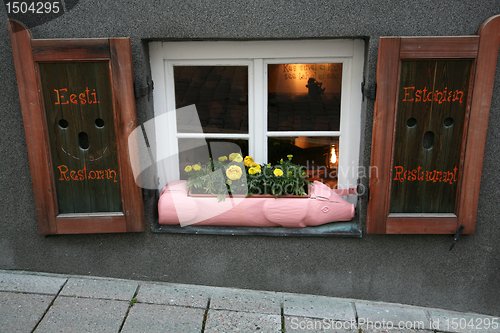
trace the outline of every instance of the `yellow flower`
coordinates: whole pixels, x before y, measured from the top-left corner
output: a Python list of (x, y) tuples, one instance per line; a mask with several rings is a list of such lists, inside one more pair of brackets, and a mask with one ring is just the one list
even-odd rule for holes
[(283, 175), (283, 171), (280, 169), (275, 169), (273, 172), (275, 176), (279, 177)]
[(222, 156), (218, 158), (218, 161), (221, 162), (226, 161), (228, 159), (227, 156)]
[(244, 162), (245, 166), (250, 167), (253, 165), (251, 164), (255, 162), (254, 161), (252, 157), (251, 156), (247, 156), (244, 158)]
[(248, 172), (249, 172), (249, 174), (253, 175), (259, 173), (261, 173), (261, 166), (256, 163), (253, 163), (251, 166), (251, 167)]
[(201, 166), (197, 164), (193, 165), (192, 168), (196, 171), (197, 171), (201, 170)]
[(231, 153), (229, 156), (229, 160), (232, 161), (238, 162), (238, 163), (242, 161), (243, 159), (243, 157), (238, 153)]
[(188, 173), (192, 171), (192, 167), (189, 165), (187, 166), (186, 166), (184, 170), (186, 171), (184, 172), (188, 172)]
[[(236, 180), (240, 179), (242, 175), (242, 171), (240, 167), (235, 165), (231, 165), (226, 171), (226, 173), (227, 177), (231, 180)], [(240, 156), (241, 158), (241, 155)]]
[(293, 155), (289, 154), (291, 155), (287, 155), (287, 158), (291, 161), (293, 157)]
[[(252, 174), (258, 173), (261, 173), (261, 166), (258, 164), (254, 162), (253, 162), (250, 167), (251, 167), (251, 169), (254, 169), (255, 173)], [(250, 171), (250, 169), (248, 170)]]

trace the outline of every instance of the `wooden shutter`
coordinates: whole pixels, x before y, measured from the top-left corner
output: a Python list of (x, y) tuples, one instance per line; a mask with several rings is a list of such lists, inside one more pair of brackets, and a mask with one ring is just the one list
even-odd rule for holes
[(41, 234), (97, 233), (145, 231), (144, 211), (141, 190), (135, 183), (129, 154), (128, 135), (137, 127), (133, 82), (130, 38), (90, 39), (32, 39), (30, 31), (17, 21), (9, 21), (9, 26), (31, 170), (39, 230)]
[(451, 37), (382, 37), (379, 41), (377, 76), (377, 93), (374, 115), (367, 227), (367, 232), (371, 234), (454, 234), (462, 224), (464, 234), (474, 233), (489, 112), (500, 39), (500, 16), (493, 16), (482, 25), (477, 36)]

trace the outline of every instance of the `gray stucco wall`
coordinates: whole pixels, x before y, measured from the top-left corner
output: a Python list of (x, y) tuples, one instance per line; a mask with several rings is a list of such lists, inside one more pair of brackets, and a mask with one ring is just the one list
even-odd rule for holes
[[(497, 69), (488, 129), (476, 231), (475, 235), (463, 236), (452, 252), (448, 251), (452, 238), (448, 235), (378, 236), (365, 234), (361, 239), (321, 238), (213, 236), (158, 234), (148, 231), (138, 234), (43, 236), (38, 234), (30, 172), (5, 9), (1, 6), (0, 55), (2, 87), (0, 91), (0, 191), (0, 269), (15, 269), (78, 274), (305, 293), (403, 303), (500, 315), (500, 230), (499, 179), (497, 171), (500, 160), (500, 65)], [(367, 54), (365, 75), (368, 82), (375, 82), (378, 41), (378, 36), (457, 35), (475, 35), (482, 22), (500, 12), (499, 0), (403, 1), (374, 0), (294, 1), (256, 0), (252, 1), (190, 0), (175, 1), (81, 0), (72, 10), (61, 17), (32, 29), (34, 38), (131, 37), (134, 63), (134, 76), (143, 84), (149, 72), (148, 40), (207, 39), (290, 39), (294, 38), (367, 37)], [(373, 108), (373, 101), (366, 101), (363, 106), (362, 165), (369, 166)], [(152, 101), (142, 98), (137, 103), (139, 123), (143, 123), (153, 117)], [(148, 199), (146, 206), (148, 229), (154, 221), (154, 202)], [(363, 229), (366, 221), (366, 204), (363, 200), (360, 204)]]

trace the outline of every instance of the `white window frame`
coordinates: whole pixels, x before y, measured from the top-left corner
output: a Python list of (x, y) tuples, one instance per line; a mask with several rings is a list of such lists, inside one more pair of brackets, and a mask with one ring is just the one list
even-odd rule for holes
[[(362, 100), (361, 85), (363, 78), (364, 56), (364, 41), (357, 39), (336, 39), (332, 40), (253, 41), (211, 41), (153, 42), (149, 43), (152, 78), (155, 83), (154, 98), (155, 118), (166, 114), (167, 126), (156, 126), (156, 148), (157, 156), (173, 156), (159, 172), (159, 185), (161, 189), (170, 180), (179, 179), (180, 172), (178, 161), (178, 138), (244, 138), (249, 140), (249, 153), (259, 163), (267, 163), (267, 137), (302, 136), (328, 136), (339, 137), (339, 163), (338, 184), (339, 188), (349, 188), (357, 186), (360, 141), (361, 111)], [(271, 132), (267, 131), (267, 65), (284, 63), (342, 63), (341, 120), (339, 131), (301, 131)], [(201, 65), (205, 66), (226, 65), (248, 66), (248, 116), (249, 130), (248, 134), (192, 133), (177, 133), (175, 110), (175, 96), (173, 74), (173, 67), (177, 65)]]

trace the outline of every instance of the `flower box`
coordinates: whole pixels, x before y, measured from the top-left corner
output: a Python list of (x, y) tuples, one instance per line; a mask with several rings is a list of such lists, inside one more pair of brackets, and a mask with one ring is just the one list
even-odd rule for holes
[[(288, 161), (281, 160), (278, 165), (260, 165), (254, 162), (252, 157), (248, 156), (244, 158), (238, 153), (232, 153), (229, 157), (223, 156), (216, 161), (186, 166), (185, 171), (189, 177), (187, 181), (184, 180), (169, 182), (161, 192), (158, 205), (159, 217), (159, 224), (202, 225), (235, 226), (251, 226), (268, 227), (272, 226), (297, 227), (314, 226), (332, 222), (352, 220), (354, 214), (354, 205), (346, 201), (326, 185), (316, 181), (312, 184), (307, 180), (301, 166), (292, 163), (293, 155), (288, 155)], [(262, 195), (246, 195), (250, 193), (269, 193)]]
[(161, 192), (158, 204), (159, 224), (164, 225), (179, 225), (184, 226), (191, 225), (236, 226), (273, 227), (279, 226), (286, 227), (300, 227), (321, 225), (326, 223), (351, 220), (354, 216), (354, 205), (346, 201), (327, 186), (319, 182), (315, 181), (310, 188), (309, 196), (295, 197), (279, 197), (258, 195), (249, 197), (243, 196), (230, 196), (219, 202), (217, 197), (212, 195), (188, 195), (187, 182), (183, 180), (169, 182)]

